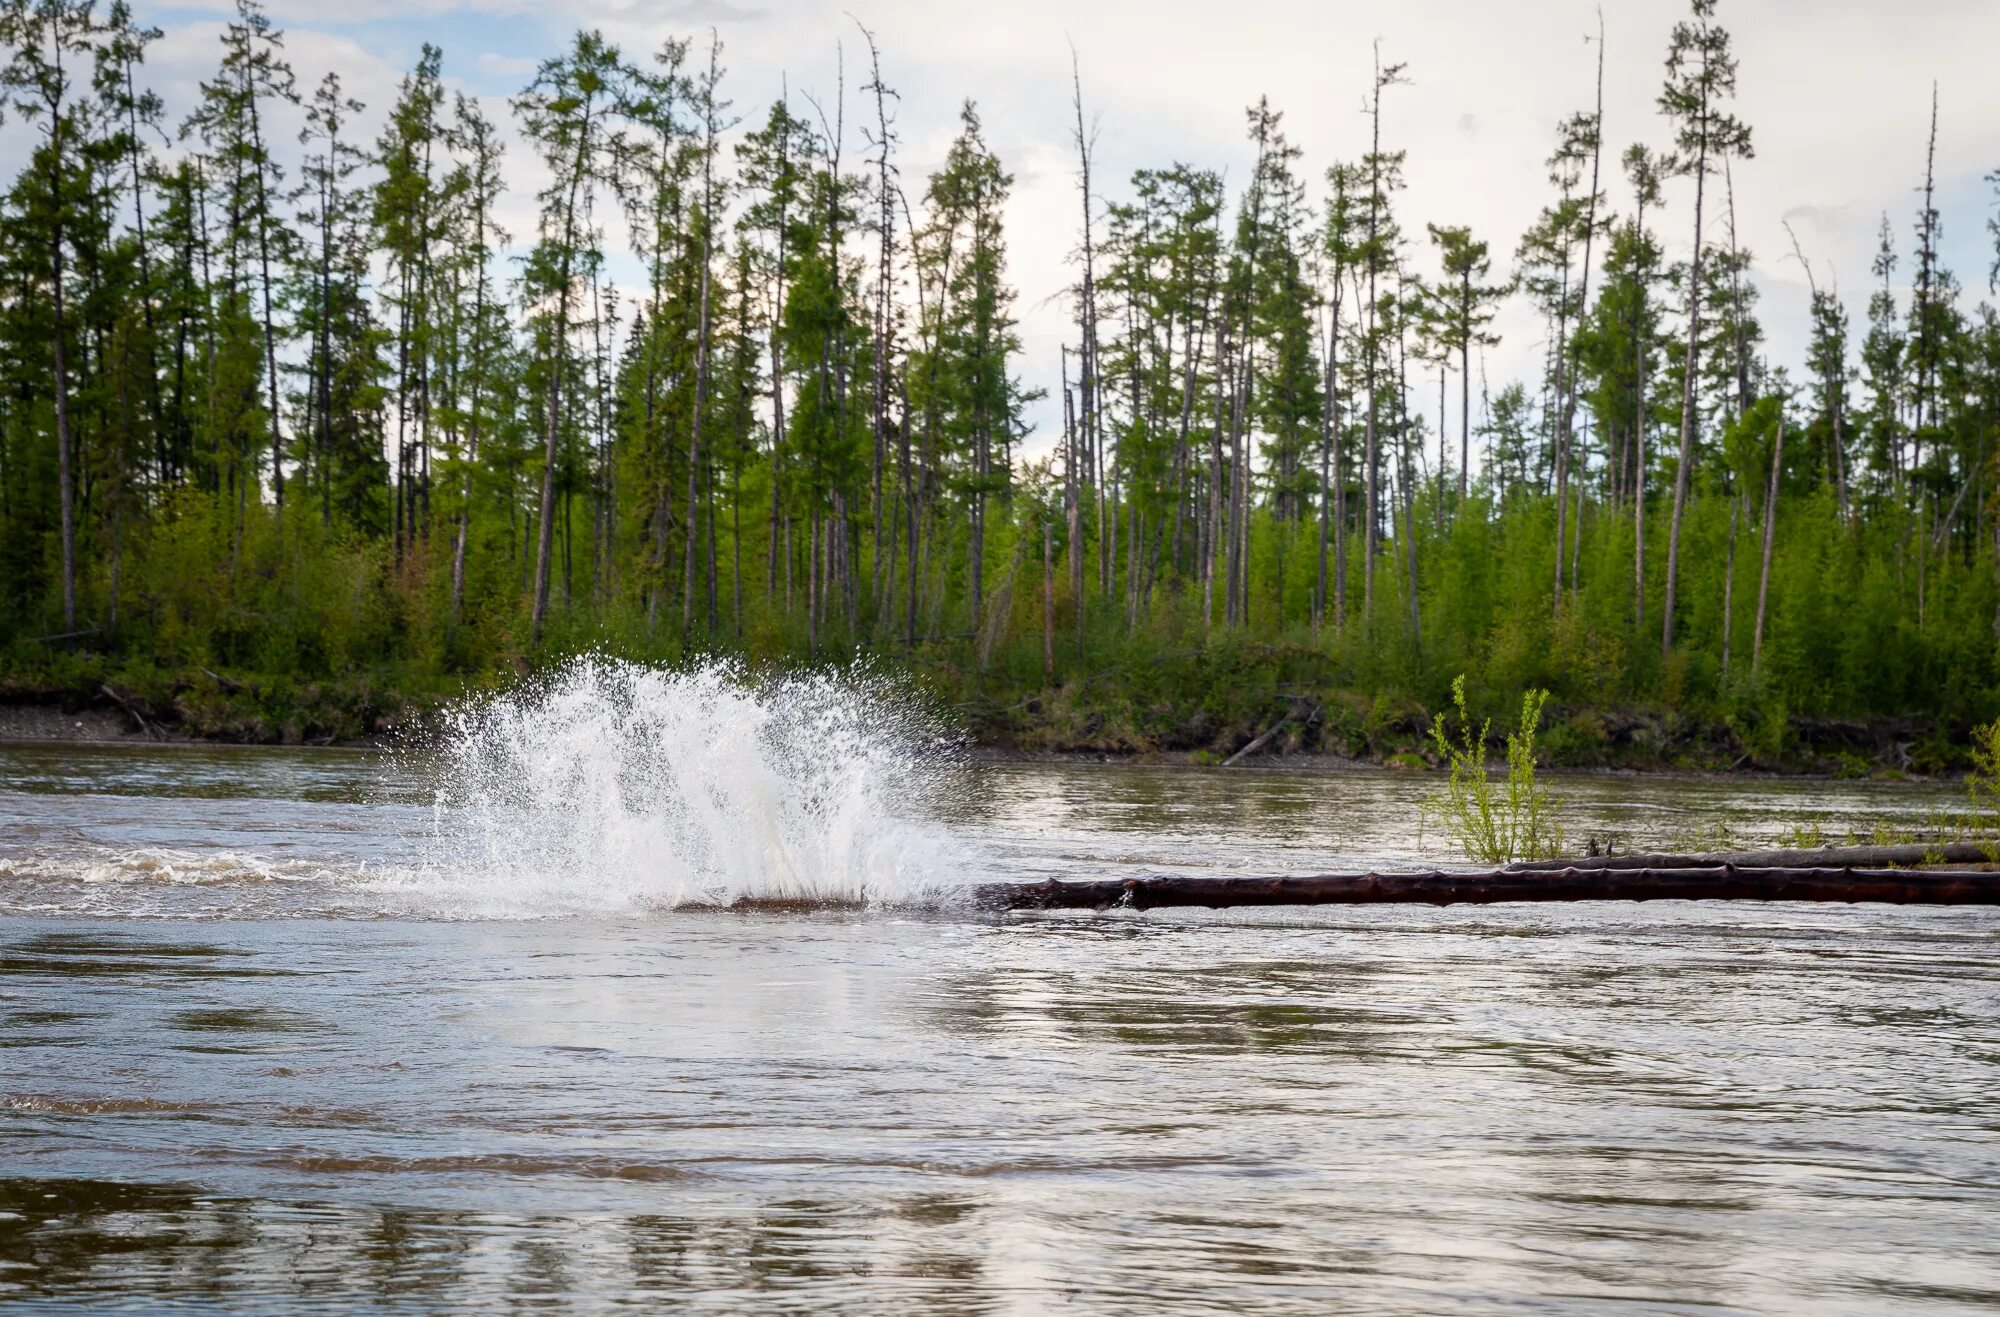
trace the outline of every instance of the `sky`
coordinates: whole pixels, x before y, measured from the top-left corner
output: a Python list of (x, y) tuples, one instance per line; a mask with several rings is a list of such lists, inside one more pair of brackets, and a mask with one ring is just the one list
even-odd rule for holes
[[(1080, 220), (1070, 79), (1074, 48), (1103, 197), (1124, 199), (1133, 170), (1182, 162), (1224, 171), (1234, 198), (1252, 167), (1243, 111), (1263, 95), (1280, 111), (1315, 195), (1328, 165), (1366, 150), (1365, 102), (1375, 46), (1410, 79), (1384, 93), (1384, 146), (1409, 152), (1399, 213), (1419, 270), (1435, 269), (1424, 223), (1468, 224), (1506, 268), (1519, 236), (1553, 195), (1544, 170), (1560, 118), (1592, 105), (1600, 8), (1577, 0), (1436, 0), (1388, 5), (1352, 0), (1262, 0), (1226, 8), (1190, 0), (992, 0), (567, 0), (270, 0), (303, 94), (336, 68), (372, 136), (425, 40), (441, 46), (446, 84), (481, 97), (495, 122), (511, 124), (506, 101), (581, 26), (596, 27), (633, 57), (651, 53), (668, 36), (720, 37), (732, 111), (753, 127), (784, 88), (813, 96), (831, 117), (844, 84), (848, 149), (859, 164), (867, 51), (860, 24), (875, 33), (885, 83), (896, 90), (901, 173), (913, 198), (947, 151), (963, 99), (977, 102), (988, 140), (1015, 179), (1006, 226), (1025, 352), (1018, 373), (1051, 396), (1033, 410), (1030, 455), (1053, 443), (1060, 344), (1074, 335), (1068, 298)], [(1769, 356), (1800, 374), (1808, 289), (1784, 226), (1788, 220), (1822, 285), (1835, 283), (1862, 325), (1879, 223), (1886, 212), (1903, 259), (1898, 282), (1906, 285), (1935, 83), (1938, 113), (1936, 174), (1947, 264), (1958, 272), (1966, 307), (1986, 298), (1995, 190), (1984, 176), (2000, 169), (2000, 83), (1990, 65), (2000, 41), (2000, 4), (1986, 0), (1720, 0), (1718, 19), (1732, 34), (1740, 67), (1737, 112), (1752, 126), (1756, 158), (1736, 164), (1733, 177), (1739, 241), (1753, 253)], [(1606, 190), (1615, 213), (1631, 206), (1615, 157), (1632, 141), (1666, 147), (1669, 130), (1656, 108), (1669, 35), (1687, 0), (1624, 0), (1603, 9)], [(167, 30), (151, 55), (152, 82), (179, 116), (213, 68), (232, 0), (165, 5), (137, 0), (138, 17)], [(1518, 298), (1498, 322), (1506, 341), (1486, 358), (1492, 383), (1535, 374), (1542, 326)], [(516, 138), (506, 166), (513, 189), (503, 216), (518, 243), (532, 235), (538, 170)], [(1656, 226), (1674, 257), (1691, 241), (1692, 183), (1674, 182)], [(0, 165), (18, 169), (23, 131), (0, 126)]]

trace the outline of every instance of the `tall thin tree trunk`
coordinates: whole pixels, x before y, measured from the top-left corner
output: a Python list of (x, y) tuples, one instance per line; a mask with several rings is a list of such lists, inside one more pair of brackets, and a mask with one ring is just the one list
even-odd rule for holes
[(907, 390), (907, 370), (898, 384), (902, 408), (899, 441), (903, 500), (906, 508), (905, 527), (906, 547), (905, 626), (905, 646), (914, 648), (916, 641), (918, 602), (920, 542), (919, 512), (911, 453), (911, 408)]
[(256, 171), (256, 182), (258, 197), (258, 242), (260, 259), (264, 341), (269, 399), (275, 503), (282, 510), (284, 500), (283, 443), (271, 289), (272, 280), (269, 235), (269, 207), (261, 142), (261, 130), (255, 94), (248, 96), (248, 104), (253, 147), (260, 162)]
[[(1408, 601), (1413, 649), (1421, 656), (1422, 640), (1419, 590), (1418, 534), (1416, 524), (1414, 501), (1415, 464), (1409, 423), (1407, 418), (1401, 426), (1401, 481), (1405, 531), (1407, 536)], [(1398, 325), (1399, 380), (1398, 385), (1398, 411), (1408, 418), (1407, 351), (1402, 339), (1403, 327)]]
[[(1603, 125), (1604, 35), (1601, 10), (1599, 20), (1596, 98), (1592, 129), (1592, 163), (1590, 193), (1586, 210), (1583, 261), (1579, 287), (1577, 322), (1580, 335), (1587, 314), (1598, 200), (1600, 188)], [(1560, 437), (1563, 453), (1562, 465), (1566, 477), (1572, 454), (1574, 419), (1582, 364), (1580, 358), (1562, 367), (1567, 379), (1563, 402), (1563, 417)], [(1578, 587), (1577, 566), (1580, 550), (1583, 497), (1582, 480), (1579, 475), (1575, 533), (1577, 544), (1571, 561), (1570, 587), (1573, 594)], [(1558, 575), (1556, 593), (1558, 605), (1561, 597), (1561, 560), (1562, 536), (1558, 533)], [(1569, 349), (1573, 357), (1577, 355), (1573, 340)]]
[(1082, 526), (1082, 441), (1068, 376), (1068, 358), (1066, 347), (1062, 354), (1061, 369), (1065, 419), (1065, 503), (1067, 540), (1066, 553), (1068, 562), (1076, 631), (1076, 646), (1079, 657), (1085, 652), (1086, 638), (1085, 581)]
[[(1703, 252), (1702, 237), (1702, 216), (1706, 173), (1707, 145), (1705, 135), (1695, 165), (1696, 190), (1694, 216), (1694, 242), (1690, 260), (1687, 345), (1683, 366), (1683, 386), (1679, 444), (1670, 527), (1663, 606), (1662, 659), (1670, 658), (1673, 646), (1680, 539), (1688, 494), (1696, 424), (1695, 389), (1699, 360), (1700, 284)], [(1706, 95), (1702, 107), (1706, 114)]]
[(1442, 534), (1445, 497), (1445, 491), (1448, 487), (1448, 447), (1446, 441), (1446, 427), (1448, 376), (1448, 354), (1441, 352), (1439, 362), (1439, 443), (1440, 465), (1436, 496), (1434, 500), (1434, 523), (1438, 531)]
[(577, 204), (590, 141), (591, 120), (587, 112), (572, 169), (565, 209), (556, 319), (552, 334), (553, 367), (550, 376), (537, 533), (537, 547), (534, 574), (534, 597), (531, 615), (531, 645), (538, 645), (544, 629), (549, 599), (552, 562), (555, 482), (560, 431), (562, 383), (567, 364), (569, 302)]
[(863, 28), (869, 47), (878, 119), (879, 258), (875, 314), (872, 433), (873, 445), (873, 580), (878, 616), (886, 622), (890, 605), (888, 584), (892, 579), (896, 546), (893, 532), (888, 539), (886, 555), (882, 530), (888, 382), (890, 367), (891, 294), (893, 275), (894, 228), (894, 195), (890, 183), (889, 151), (891, 140), (886, 118), (886, 88), (882, 85), (874, 35)]
[(1053, 685), (1055, 667), (1055, 618), (1052, 534), (1052, 520), (1045, 511), (1042, 517), (1043, 579), (1043, 628), (1045, 680)]
[(1366, 338), (1368, 411), (1364, 436), (1363, 616), (1365, 624), (1373, 625), (1374, 564), (1378, 551), (1379, 504), (1378, 383), (1379, 366), (1375, 339), (1374, 310), (1376, 299), (1375, 272), (1370, 268), (1369, 325)]
[(153, 278), (146, 230), (139, 130), (137, 112), (139, 103), (133, 76), (132, 59), (127, 57), (122, 65), (127, 113), (128, 148), (132, 185), (135, 228), (134, 233), (141, 288), (140, 301), (145, 334), (149, 416), (161, 478), (164, 483), (169, 477), (170, 459), (167, 454), (157, 355)]
[[(53, 225), (51, 238), (53, 335), (54, 402), (58, 455), (58, 482), (64, 631), (74, 633), (76, 626), (75, 478), (76, 464), (68, 401), (69, 385), (66, 349), (65, 265), (62, 250), (62, 227), (59, 220)], [(51, 173), (59, 173), (60, 151), (51, 145), (51, 158), (58, 163)], [(52, 196), (60, 199), (59, 183)]]
[(1461, 508), (1466, 501), (1469, 491), (1469, 444), (1470, 434), (1469, 351), (1473, 336), (1471, 274), (1469, 267), (1462, 276), (1461, 307), (1462, 338), (1460, 343), (1461, 359), (1461, 458), (1459, 466), (1458, 496)]
[[(1643, 630), (1645, 623), (1645, 527), (1647, 455), (1648, 350), (1643, 336), (1645, 327), (1645, 264), (1641, 260), (1637, 279), (1638, 293), (1630, 330), (1635, 352), (1635, 384), (1633, 454), (1630, 482), (1633, 499), (1634, 549), (1634, 619), (1635, 635)], [(1643, 218), (1644, 197), (1642, 191), (1634, 227), (1642, 250), (1646, 240)]]
[(485, 366), (483, 331), (485, 320), (486, 271), (485, 208), (483, 200), (475, 207), (475, 250), (479, 255), (479, 265), (474, 274), (474, 298), (470, 350), (475, 362), (470, 386), (467, 422), (467, 465), (461, 481), (461, 498), (453, 555), (452, 588), (452, 615), (454, 623), (462, 617), (472, 489), (472, 468), (478, 457), (480, 436), (480, 412)]
[(1721, 624), (1721, 670), (1725, 681), (1730, 667), (1733, 606), (1734, 562), (1739, 518), (1743, 495), (1732, 495), (1730, 503), (1730, 518), (1725, 560), (1724, 596)]
[[(1094, 224), (1091, 170), (1091, 137), (1086, 128), (1080, 90), (1080, 62), (1072, 45), (1072, 71), (1075, 142), (1079, 157), (1083, 227), (1083, 276), (1080, 294), (1079, 394), (1078, 435), (1097, 502), (1100, 590), (1108, 594), (1110, 577), (1109, 543), (1105, 535), (1106, 513), (1101, 463), (1100, 427), (1096, 426), (1098, 374), (1094, 266)], [(1084, 597), (1080, 588), (1076, 593), (1080, 635), (1083, 624)], [(1072, 556), (1080, 554), (1082, 540), (1076, 538), (1071, 547)]]
[(337, 141), (330, 136), (328, 146), (328, 165), (320, 196), (320, 245), (318, 279), (318, 360), (315, 364), (315, 394), (318, 405), (313, 433), (316, 437), (315, 475), (319, 483), (323, 528), (331, 525), (330, 453), (331, 449), (331, 258), (333, 244), (332, 223), (332, 181), (339, 157)]
[(719, 41), (712, 40), (709, 78), (704, 96), (703, 199), (695, 374), (695, 396), (690, 428), (687, 515), (685, 550), (682, 629), (684, 637), (692, 629), (697, 578), (698, 512), (702, 481), (702, 432), (707, 406), (710, 366), (710, 344), (712, 237), (715, 222), (713, 172), (717, 127), (714, 88), (718, 73)]
[(1203, 621), (1205, 630), (1214, 625), (1214, 578), (1218, 551), (1217, 537), (1221, 530), (1222, 448), (1225, 408), (1225, 362), (1229, 360), (1226, 323), (1218, 324), (1217, 385), (1215, 392), (1215, 411), (1210, 440), (1210, 471), (1203, 554)]
[[(1338, 472), (1335, 454), (1338, 444), (1338, 363), (1340, 306), (1339, 292), (1339, 272), (1336, 268), (1329, 320), (1327, 355), (1324, 373), (1323, 406), (1320, 463), (1320, 490), (1315, 583), (1312, 617), (1313, 634), (1316, 638), (1324, 622), (1328, 604), (1329, 542), (1332, 536), (1336, 495), (1334, 484)], [(1340, 627), (1336, 616), (1335, 629)]]
[[(1550, 448), (1555, 518), (1555, 536), (1551, 601), (1551, 614), (1559, 613), (1563, 597), (1564, 556), (1568, 527), (1568, 488), (1571, 426), (1573, 418), (1567, 406), (1568, 390), (1569, 343), (1568, 309), (1569, 246), (1566, 238), (1563, 245), (1563, 270), (1557, 298), (1552, 356), (1554, 397), (1551, 420)], [(1568, 192), (1565, 186), (1564, 201), (1568, 202)]]
[(1753, 639), (1752, 674), (1759, 670), (1773, 555), (1776, 515), (1778, 504), (1784, 430), (1784, 421), (1781, 413), (1777, 426), (1765, 507), (1761, 567)]

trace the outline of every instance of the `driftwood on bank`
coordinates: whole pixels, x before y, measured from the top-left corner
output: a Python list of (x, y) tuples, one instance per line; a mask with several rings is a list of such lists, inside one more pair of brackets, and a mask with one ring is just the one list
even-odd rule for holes
[(1600, 871), (1734, 867), (1743, 868), (1883, 868), (1924, 864), (1982, 864), (2000, 859), (2000, 841), (1957, 841), (1932, 843), (1784, 849), (1680, 855), (1660, 853), (1523, 862), (1507, 865), (1508, 872), (1554, 872), (1573, 869)]
[(108, 684), (102, 684), (99, 692), (111, 701), (136, 724), (136, 729), (153, 740), (165, 740), (164, 734), (148, 719), (145, 711), (133, 697), (127, 696)]
[(1225, 760), (1220, 765), (1225, 768), (1234, 766), (1239, 762), (1263, 749), (1291, 720), (1292, 715), (1288, 713)]
[(1222, 762), (1221, 767), (1231, 767), (1263, 750), (1284, 728), (1296, 721), (1310, 725), (1318, 720), (1320, 713), (1319, 707), (1311, 701), (1294, 701), (1292, 707), (1268, 728)]
[(1409, 903), (1438, 905), (1537, 902), (1682, 900), (1778, 901), (1939, 905), (2000, 905), (2000, 870), (1949, 871), (1834, 867), (1667, 866), (1636, 868), (1585, 867), (1579, 864), (1552, 869), (1359, 873), (1259, 878), (1160, 876), (1099, 880), (985, 884), (973, 889), (974, 903), (990, 910), (1149, 908)]

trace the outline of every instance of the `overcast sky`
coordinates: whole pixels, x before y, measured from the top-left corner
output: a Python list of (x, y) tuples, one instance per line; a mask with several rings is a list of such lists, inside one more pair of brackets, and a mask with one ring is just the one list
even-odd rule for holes
[[(1507, 264), (1519, 235), (1551, 196), (1544, 169), (1559, 118), (1592, 102), (1598, 7), (1575, 0), (1444, 0), (1386, 5), (1345, 0), (1266, 0), (1222, 6), (1190, 0), (1032, 0), (1017, 4), (903, 0), (576, 0), (557, 6), (513, 0), (273, 0), (304, 93), (331, 67), (367, 105), (371, 134), (425, 39), (442, 46), (447, 83), (484, 97), (495, 121), (512, 123), (505, 101), (579, 25), (596, 26), (633, 56), (650, 52), (667, 36), (720, 34), (734, 113), (759, 122), (785, 80), (832, 110), (844, 48), (851, 149), (858, 155), (864, 51), (855, 20), (876, 32), (886, 82), (901, 92), (902, 171), (913, 197), (950, 143), (962, 98), (977, 100), (990, 142), (1016, 180), (1007, 226), (1026, 351), (1020, 374), (1053, 395), (1079, 211), (1071, 133), (1070, 43), (1079, 56), (1087, 112), (1097, 130), (1099, 191), (1118, 199), (1133, 169), (1182, 162), (1225, 170), (1233, 197), (1250, 170), (1243, 109), (1265, 94), (1280, 111), (1316, 195), (1327, 164), (1363, 153), (1372, 43), (1407, 68), (1410, 84), (1385, 94), (1384, 146), (1408, 149), (1408, 190), (1397, 204), (1419, 268), (1431, 269), (1425, 222), (1469, 224)], [(1807, 291), (1781, 224), (1789, 219), (1822, 281), (1836, 279), (1858, 322), (1864, 314), (1877, 227), (1885, 210), (1906, 259), (1922, 175), (1933, 79), (1938, 90), (1937, 180), (1948, 257), (1972, 305), (1986, 296), (1993, 190), (1983, 175), (2000, 168), (2000, 2), (1984, 0), (1721, 0), (1740, 64), (1739, 112), (1754, 130), (1756, 158), (1735, 167), (1739, 238), (1754, 253), (1771, 356), (1797, 370)], [(1669, 32), (1687, 4), (1633, 0), (1606, 6), (1605, 171), (1614, 210), (1630, 206), (1614, 158), (1629, 143), (1667, 144), (1656, 104)], [(139, 4), (140, 17), (168, 31), (153, 53), (153, 80), (177, 115), (191, 103), (196, 81), (212, 72), (228, 3)], [(1502, 318), (1506, 342), (1487, 358), (1494, 382), (1531, 372), (1541, 329), (1523, 306)], [(534, 172), (527, 151), (510, 152), (511, 227), (518, 241), (532, 234)], [(1673, 183), (1658, 226), (1683, 253), (1690, 237), (1691, 183)], [(1037, 410), (1039, 449), (1058, 414), (1052, 401)], [(11, 126), (5, 154), (17, 168), (21, 129)]]

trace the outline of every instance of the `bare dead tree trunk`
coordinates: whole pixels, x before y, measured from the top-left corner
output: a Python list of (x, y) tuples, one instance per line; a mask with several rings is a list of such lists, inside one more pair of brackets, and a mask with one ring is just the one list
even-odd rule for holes
[(890, 591), (896, 547), (893, 532), (888, 539), (886, 555), (882, 530), (888, 384), (891, 367), (891, 295), (894, 259), (894, 194), (890, 185), (890, 136), (886, 113), (886, 99), (896, 94), (882, 84), (877, 46), (873, 34), (856, 20), (867, 42), (870, 56), (872, 80), (866, 89), (874, 93), (878, 111), (877, 142), (879, 255), (875, 310), (872, 431), (873, 447), (873, 580), (878, 616), (886, 622), (890, 605)]
[[(1105, 533), (1106, 515), (1097, 414), (1098, 361), (1097, 357), (1091, 164), (1093, 137), (1086, 129), (1080, 86), (1080, 65), (1076, 50), (1071, 46), (1075, 142), (1079, 159), (1083, 226), (1083, 272), (1079, 308), (1080, 331), (1078, 436), (1097, 501), (1100, 590), (1108, 594), (1110, 586), (1110, 545)], [(1076, 599), (1080, 636), (1083, 628), (1084, 595), (1079, 586)], [(1081, 538), (1073, 541), (1070, 551), (1074, 558), (1081, 554)]]

